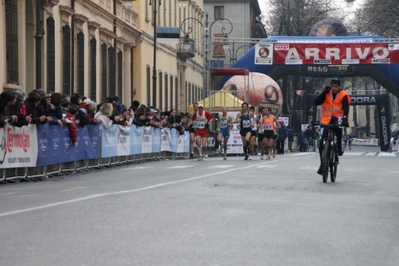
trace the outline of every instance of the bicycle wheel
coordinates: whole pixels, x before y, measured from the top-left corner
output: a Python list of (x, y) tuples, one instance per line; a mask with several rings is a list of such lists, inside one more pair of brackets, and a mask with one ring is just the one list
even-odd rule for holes
[(326, 183), (328, 179), (329, 170), (330, 158), (330, 144), (329, 140), (326, 140), (324, 144), (324, 147), (322, 155), (322, 167), (323, 173), (322, 178), (323, 176), (323, 182)]
[(338, 158), (337, 149), (336, 145), (335, 145), (331, 148), (330, 157), (330, 178), (331, 182), (335, 182), (337, 173)]

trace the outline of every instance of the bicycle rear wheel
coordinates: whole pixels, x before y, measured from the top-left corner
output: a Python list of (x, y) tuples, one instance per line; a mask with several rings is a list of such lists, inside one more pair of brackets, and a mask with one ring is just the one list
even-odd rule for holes
[(338, 158), (337, 153), (337, 148), (335, 144), (331, 149), (330, 156), (330, 178), (331, 182), (335, 182), (337, 173)]
[(328, 179), (329, 170), (330, 160), (330, 143), (327, 139), (324, 144), (324, 147), (322, 155), (322, 168), (323, 172), (322, 176), (323, 178), (323, 182), (326, 183)]

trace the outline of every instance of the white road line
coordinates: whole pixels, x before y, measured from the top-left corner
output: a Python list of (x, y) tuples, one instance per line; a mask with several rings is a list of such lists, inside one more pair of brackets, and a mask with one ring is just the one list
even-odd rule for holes
[(378, 157), (395, 157), (397, 156), (393, 153), (384, 152), (380, 152), (378, 155)]
[(348, 156), (346, 155), (351, 156), (358, 156), (363, 155), (366, 153), (364, 152), (346, 152), (345, 151), (344, 156)]
[(227, 168), (235, 166), (233, 165), (216, 165), (208, 167), (209, 168), (215, 169), (220, 168)]
[(69, 200), (47, 204), (29, 208), (18, 210), (0, 213), (0, 217), (6, 217), (19, 214), (40, 210), (46, 209), (72, 203), (80, 202), (92, 199), (109, 196), (116, 195), (133, 193), (162, 187), (177, 184), (196, 180), (218, 175), (225, 174), (229, 172), (251, 168), (265, 163), (260, 164), (251, 165), (244, 167), (238, 168), (234, 168), (214, 173), (199, 176), (172, 182), (158, 184), (141, 188), (130, 190), (119, 191), (106, 193), (96, 194)]
[(255, 167), (257, 168), (275, 168), (280, 166), (278, 165), (266, 164), (268, 165), (261, 165)]
[(120, 170), (126, 171), (135, 170), (147, 169), (153, 167), (151, 166), (136, 166), (134, 167), (124, 168)]
[(368, 152), (364, 155), (369, 156), (374, 156), (378, 153), (374, 152)]
[(86, 188), (87, 187), (74, 187), (76, 188), (72, 188), (61, 190), (62, 192), (66, 192), (71, 191), (78, 190)]
[(182, 169), (186, 168), (193, 167), (193, 165), (177, 165), (175, 166), (167, 167), (167, 169)]

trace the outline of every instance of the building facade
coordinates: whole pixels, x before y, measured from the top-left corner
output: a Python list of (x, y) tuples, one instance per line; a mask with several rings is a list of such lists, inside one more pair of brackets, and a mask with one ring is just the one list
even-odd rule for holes
[[(202, 95), (204, 70), (203, 49), (198, 49), (194, 57), (186, 60), (180, 59), (177, 55), (181, 45), (177, 44), (158, 43), (154, 50), (154, 27), (178, 27), (185, 18), (192, 16), (201, 20), (204, 14), (202, 5), (193, 1), (165, 0), (161, 1), (149, 0), (137, 1), (103, 0), (5, 0), (0, 7), (0, 37), (0, 58), (2, 63), (0, 67), (0, 82), (4, 89), (20, 89), (27, 93), (35, 89), (42, 88), (49, 92), (60, 92), (68, 96), (78, 93), (98, 102), (104, 101), (106, 97), (116, 95), (120, 97), (125, 105), (130, 106), (132, 100), (137, 100), (146, 105), (152, 105), (163, 110), (174, 108), (184, 111), (189, 104), (200, 99)], [(197, 44), (201, 47), (203, 35), (203, 30), (198, 26), (195, 31)], [(154, 26), (154, 15), (157, 19)]]

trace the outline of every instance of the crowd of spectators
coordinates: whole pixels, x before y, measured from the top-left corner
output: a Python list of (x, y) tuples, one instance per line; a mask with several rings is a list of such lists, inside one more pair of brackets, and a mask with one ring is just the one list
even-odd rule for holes
[(175, 109), (168, 111), (160, 112), (160, 110), (152, 106), (148, 107), (134, 100), (129, 108), (121, 103), (119, 96), (113, 96), (107, 97), (103, 103), (98, 104), (86, 97), (75, 93), (70, 97), (57, 92), (51, 93), (46, 93), (44, 89), (33, 90), (26, 96), (24, 92), (18, 89), (4, 90), (0, 95), (0, 127), (4, 127), (7, 124), (19, 127), (30, 124), (50, 124), (62, 126), (68, 126), (70, 130), (72, 143), (75, 144), (76, 140), (76, 128), (91, 124), (102, 124), (105, 128), (109, 128), (114, 124), (125, 126), (151, 126), (157, 128), (175, 128), (182, 135), (188, 128), (188, 114)]

